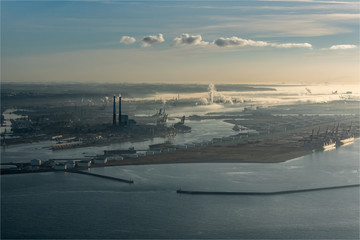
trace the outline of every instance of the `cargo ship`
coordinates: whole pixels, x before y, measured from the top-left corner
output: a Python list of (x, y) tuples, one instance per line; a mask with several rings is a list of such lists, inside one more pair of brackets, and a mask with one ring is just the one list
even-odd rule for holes
[(166, 143), (155, 144), (149, 145), (149, 149), (152, 150), (160, 150), (166, 148), (173, 147), (172, 143), (170, 142), (164, 142)]
[(336, 148), (336, 143), (331, 141), (327, 143), (325, 143), (323, 144), (322, 149), (324, 152), (327, 151), (328, 151), (332, 150)]
[(112, 155), (127, 154), (132, 154), (136, 153), (136, 150), (132, 147), (130, 147), (130, 148), (126, 150), (127, 149), (123, 150), (104, 150), (104, 155)]
[(337, 142), (337, 145), (340, 146), (345, 145), (343, 146), (349, 145), (354, 143), (354, 137), (350, 137), (348, 138), (342, 139)]

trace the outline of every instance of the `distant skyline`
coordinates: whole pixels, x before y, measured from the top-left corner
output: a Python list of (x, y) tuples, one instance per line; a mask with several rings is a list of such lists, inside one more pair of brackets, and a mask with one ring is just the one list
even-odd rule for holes
[(306, 0), (194, 1), (83, 1), (1, 1), (1, 82), (40, 82), (51, 83), (55, 82), (164, 83), (193, 83), (284, 84), (358, 84), (360, 75), (360, 58), (359, 37), (360, 5), (359, 1)]

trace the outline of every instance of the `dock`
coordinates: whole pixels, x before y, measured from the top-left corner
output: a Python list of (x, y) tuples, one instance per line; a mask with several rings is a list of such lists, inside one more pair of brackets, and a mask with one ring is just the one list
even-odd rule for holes
[(179, 194), (183, 194), (204, 195), (276, 195), (291, 194), (303, 192), (319, 191), (337, 189), (345, 188), (360, 187), (360, 184), (353, 184), (351, 185), (345, 185), (328, 187), (316, 188), (306, 189), (288, 190), (284, 191), (268, 192), (236, 192), (208, 191), (190, 191), (182, 190), (180, 189), (176, 191)]
[(70, 171), (73, 173), (81, 174), (91, 176), (107, 179), (116, 181), (132, 184), (135, 182), (133, 180), (129, 180), (113, 177), (97, 174), (88, 172), (80, 171)]

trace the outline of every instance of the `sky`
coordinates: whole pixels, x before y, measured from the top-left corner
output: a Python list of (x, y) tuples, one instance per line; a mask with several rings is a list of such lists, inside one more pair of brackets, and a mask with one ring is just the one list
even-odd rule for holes
[(360, 47), (359, 39), (360, 3), (356, 0), (309, 0), (191, 1), (67, 1), (13, 1), (1, 0), (1, 81), (28, 83), (35, 82), (54, 83), (69, 82), (98, 83), (190, 83), (207, 84), (211, 83), (252, 84), (358, 84), (360, 79)]

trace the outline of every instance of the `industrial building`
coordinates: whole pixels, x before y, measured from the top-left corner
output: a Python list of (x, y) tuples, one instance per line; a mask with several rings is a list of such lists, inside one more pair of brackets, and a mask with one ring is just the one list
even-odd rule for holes
[(73, 160), (68, 160), (67, 163), (67, 168), (70, 169), (77, 167), (76, 166), (76, 162)]
[(97, 156), (94, 160), (94, 164), (106, 164), (108, 160), (106, 157), (102, 156)]
[(90, 167), (91, 165), (91, 161), (83, 160), (82, 161), (78, 161), (77, 164), (78, 167)]
[(59, 163), (54, 166), (54, 170), (66, 170), (67, 168), (67, 163)]
[(41, 166), (42, 162), (42, 160), (38, 159), (33, 159), (30, 161), (30, 165), (33, 166)]
[(122, 112), (122, 98), (123, 97), (119, 96), (119, 110), (118, 123), (117, 125), (116, 108), (116, 98), (114, 95), (113, 100), (113, 121), (112, 125), (114, 128), (117, 127), (121, 128), (122, 127), (130, 126), (134, 126), (136, 125), (136, 121), (132, 119), (129, 119), (128, 115), (123, 115)]

